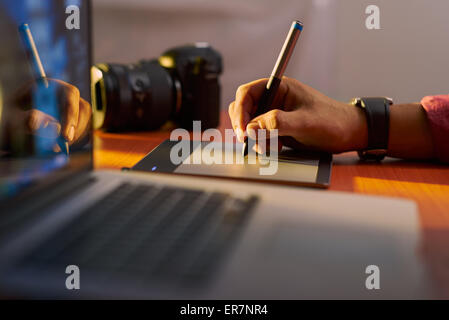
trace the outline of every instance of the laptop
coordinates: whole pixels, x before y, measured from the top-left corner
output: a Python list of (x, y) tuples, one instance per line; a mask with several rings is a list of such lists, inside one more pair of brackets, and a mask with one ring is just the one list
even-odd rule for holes
[[(26, 107), (10, 98), (27, 91), (21, 87), (27, 77), (26, 57), (21, 51), (16, 29), (24, 20), (29, 23), (48, 75), (77, 87), (83, 100), (90, 100), (90, 35), (89, 1), (76, 1), (81, 13), (81, 28), (75, 32), (64, 28), (65, 2), (58, 1), (32, 2), (1, 1), (1, 32), (5, 44), (1, 47), (0, 89), (0, 297), (41, 298), (127, 298), (184, 299), (287, 299), (310, 298), (423, 298), (431, 294), (425, 266), (415, 253), (421, 238), (416, 206), (410, 201), (290, 187), (157, 173), (92, 170), (92, 131), (89, 127), (70, 147), (70, 152), (64, 153), (56, 136), (46, 136), (44, 130), (56, 124), (49, 120), (39, 130), (30, 132), (29, 117), (37, 112), (64, 124), (62, 111), (54, 106), (51, 94), (43, 105)], [(374, 264), (380, 271), (380, 291), (367, 287), (368, 272)], [(32, 99), (39, 99), (39, 93), (33, 92)]]

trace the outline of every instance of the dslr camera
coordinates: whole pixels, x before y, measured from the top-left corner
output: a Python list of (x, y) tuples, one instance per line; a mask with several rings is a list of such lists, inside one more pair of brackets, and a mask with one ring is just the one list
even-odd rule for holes
[(135, 64), (125, 64), (100, 63), (92, 67), (92, 92), (93, 124), (95, 129), (102, 128), (110, 132), (153, 130), (161, 127), (169, 120), (173, 121), (177, 126), (188, 129), (192, 128), (193, 121), (201, 121), (201, 125), (204, 129), (217, 127), (219, 123), (220, 101), (220, 89), (219, 76), (222, 72), (222, 56), (207, 43), (196, 43), (174, 48), (163, 53), (159, 58), (150, 60), (142, 60)]

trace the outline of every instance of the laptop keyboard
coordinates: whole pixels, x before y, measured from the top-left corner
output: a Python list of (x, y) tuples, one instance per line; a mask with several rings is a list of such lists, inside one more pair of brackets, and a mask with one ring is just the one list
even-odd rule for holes
[(157, 281), (169, 281), (195, 285), (210, 277), (217, 264), (236, 240), (258, 201), (257, 197), (253, 196), (243, 199), (236, 198), (224, 193), (199, 191), (190, 189), (123, 183), (90, 207), (42, 244), (20, 263), (21, 266), (40, 268), (64, 267), (73, 264), (78, 266), (83, 270), (100, 274), (106, 279), (119, 275), (133, 279), (141, 283), (153, 283)]

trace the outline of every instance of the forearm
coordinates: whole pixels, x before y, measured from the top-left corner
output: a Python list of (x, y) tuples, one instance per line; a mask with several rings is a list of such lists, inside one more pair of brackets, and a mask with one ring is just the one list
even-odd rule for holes
[[(426, 113), (420, 103), (412, 103), (410, 104), (392, 105), (390, 108), (390, 121), (388, 151), (388, 156), (406, 159), (430, 159), (435, 157), (431, 132)], [(356, 133), (352, 135), (352, 150), (365, 150), (368, 146), (368, 131), (365, 112), (361, 109), (357, 108), (357, 115), (354, 122), (356, 129)]]
[(390, 125), (389, 134), (388, 155), (392, 157), (408, 159), (430, 159), (435, 157), (432, 137), (428, 120), (425, 111), (419, 102), (410, 104), (394, 105), (390, 106)]

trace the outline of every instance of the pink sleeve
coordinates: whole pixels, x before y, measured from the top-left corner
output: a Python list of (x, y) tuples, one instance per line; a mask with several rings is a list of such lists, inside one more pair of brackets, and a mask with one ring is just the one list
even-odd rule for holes
[(426, 112), (430, 124), (436, 155), (438, 159), (445, 162), (449, 162), (449, 95), (439, 95), (437, 96), (427, 96), (422, 99), (421, 103)]

